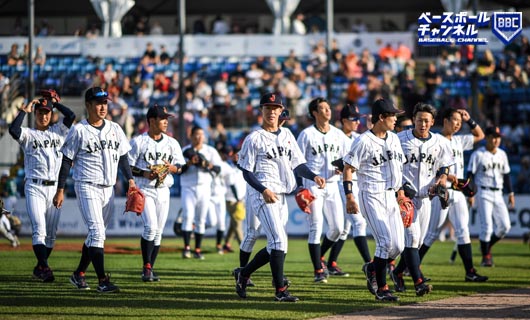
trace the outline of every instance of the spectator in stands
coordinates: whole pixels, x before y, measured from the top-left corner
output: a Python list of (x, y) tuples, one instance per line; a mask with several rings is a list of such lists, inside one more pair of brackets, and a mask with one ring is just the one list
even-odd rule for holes
[(368, 28), (364, 22), (359, 18), (357, 18), (353, 24), (351, 28), (352, 32), (357, 33), (363, 33), (368, 32)]
[(345, 58), (344, 61), (344, 76), (348, 79), (361, 79), (363, 76), (363, 70), (357, 55), (353, 52), (349, 52)]
[(135, 30), (134, 31), (135, 35), (140, 36), (146, 35), (149, 34), (148, 18), (145, 16), (141, 16), (138, 20), (135, 26)]
[(101, 33), (100, 29), (99, 29), (95, 23), (92, 23), (86, 32), (85, 36), (86, 36), (87, 39), (94, 39), (99, 37)]
[(379, 50), (379, 55), (380, 59), (385, 59), (385, 58), (389, 60), (393, 59), (396, 57), (396, 53), (394, 49), (392, 47), (391, 43), (387, 43), (386, 45)]
[(213, 104), (212, 95), (212, 88), (205, 79), (200, 79), (196, 86), (195, 91), (195, 96), (199, 98), (204, 102), (205, 108), (211, 108)]
[(521, 35), (520, 42), (521, 42), (520, 49), (518, 56), (521, 57), (526, 57), (530, 55), (530, 43), (528, 37), (524, 36), (526, 35)]
[(169, 54), (165, 45), (161, 43), (160, 47), (160, 51), (159, 60), (160, 64), (165, 65), (167, 65), (171, 63), (171, 58)]
[(129, 114), (128, 109), (128, 104), (124, 99), (120, 97), (120, 92), (115, 86), (114, 89), (109, 90), (110, 97), (111, 99), (108, 103), (108, 110), (107, 119), (115, 122), (119, 124), (123, 128), (126, 135), (128, 139), (132, 138), (134, 131), (134, 118)]
[(361, 57), (359, 62), (362, 68), (363, 72), (363, 76), (365, 76), (370, 73), (374, 72), (376, 63), (375, 58), (371, 52), (366, 48), (361, 52)]
[(247, 118), (247, 109), (249, 94), (250, 91), (247, 85), (246, 77), (238, 77), (235, 84), (233, 95), (236, 102), (235, 107), (236, 114), (235, 115), (236, 118), (242, 122), (239, 123), (241, 127), (246, 127), (248, 119)]
[(306, 27), (303, 21), (305, 17), (304, 16), (302, 13), (298, 13), (295, 17), (292, 22), (292, 33), (298, 35), (304, 35), (308, 32), (307, 31)]
[(300, 61), (299, 60), (293, 48), (289, 52), (289, 54), (285, 60), (284, 59), (283, 66), (285, 71), (289, 71), (293, 69), (296, 63)]
[(436, 62), (436, 67), (442, 77), (442, 78), (446, 76), (450, 76), (451, 74), (450, 66), (449, 55), (448, 51), (446, 49), (442, 49), (441, 54), (437, 57)]
[(149, 104), (150, 99), (153, 93), (153, 91), (149, 85), (147, 81), (143, 81), (140, 88), (138, 89), (137, 94), (137, 101), (140, 103), (142, 108), (147, 108)]
[(217, 15), (215, 19), (212, 23), (212, 25), (211, 30), (212, 34), (218, 34), (216, 35), (223, 34), (227, 34), (230, 30), (228, 23), (220, 16), (222, 15)]
[(152, 63), (157, 63), (158, 57), (157, 53), (152, 42), (148, 42), (146, 45), (146, 48), (143, 54), (143, 57), (147, 56), (149, 58), (149, 62)]
[(327, 59), (327, 55), (325, 46), (323, 41), (319, 41), (314, 47), (313, 45), (312, 51), (309, 56), (309, 59), (311, 64), (315, 69), (316, 70), (322, 70), (326, 67)]
[(434, 103), (434, 97), (437, 87), (442, 83), (442, 79), (436, 68), (435, 62), (429, 62), (428, 66), (424, 73), (425, 91), (424, 98), (427, 103)]
[(150, 35), (163, 35), (164, 33), (163, 27), (162, 26), (158, 20), (155, 20), (150, 28)]
[(114, 78), (116, 78), (117, 75), (116, 70), (115, 71), (112, 63), (108, 63), (106, 66), (104, 72), (103, 70), (103, 75), (104, 79), (107, 84), (110, 84)]
[(514, 88), (520, 88), (527, 87), (529, 82), (528, 77), (528, 76), (525, 71), (523, 71), (520, 65), (516, 64), (514, 67), (513, 72), (511, 76), (512, 81), (511, 82), (511, 87)]
[(206, 34), (205, 20), (205, 19), (203, 16), (202, 18), (196, 19), (193, 24), (192, 33), (195, 34)]
[(193, 86), (187, 86), (185, 92), (185, 106), (186, 110), (191, 112), (194, 116), (195, 117), (197, 117), (200, 112), (204, 109), (205, 109), (203, 101), (199, 98), (195, 96), (194, 91), (195, 90)]
[(258, 67), (257, 63), (251, 63), (250, 68), (246, 73), (245, 75), (248, 80), (248, 82), (249, 86), (257, 88), (261, 87), (263, 85), (262, 78), (264, 71)]
[(35, 52), (33, 60), (34, 64), (40, 66), (44, 66), (46, 62), (46, 54), (44, 51), (43, 47), (40, 45), (38, 45)]
[(29, 45), (28, 43), (24, 43), (22, 52), (20, 53), (18, 62), (16, 63), (19, 65), (27, 65), (29, 62)]
[(412, 58), (412, 53), (409, 47), (408, 47), (403, 43), (402, 42), (398, 42), (398, 46), (395, 52), (396, 60), (398, 64), (398, 71), (402, 70), (406, 62)]
[(362, 87), (357, 79), (352, 79), (349, 84), (347, 90), (347, 95), (346, 102), (349, 104), (357, 105), (360, 98), (364, 96), (364, 91)]
[(52, 29), (47, 19), (43, 19), (45, 20), (42, 20), (37, 32), (36, 33), (37, 36), (42, 37), (46, 37), (53, 34)]
[(477, 66), (477, 71), (479, 75), (479, 76), (486, 77), (492, 76), (495, 70), (495, 59), (490, 49), (486, 49), (483, 53), (480, 59), (478, 59)]
[(171, 82), (169, 78), (168, 79), (164, 73), (165, 72), (156, 72), (154, 78), (154, 83), (153, 88), (154, 88), (153, 92), (153, 96), (154, 98), (158, 98), (167, 97), (169, 93)]
[(468, 45), (464, 45), (460, 46), (460, 52), (462, 56), (463, 61), (468, 65), (473, 62), (475, 57), (474, 46), (469, 44)]
[(11, 66), (15, 66), (19, 64), (20, 56), (18, 44), (14, 43), (11, 46), (10, 52), (9, 53), (7, 57), (7, 65)]

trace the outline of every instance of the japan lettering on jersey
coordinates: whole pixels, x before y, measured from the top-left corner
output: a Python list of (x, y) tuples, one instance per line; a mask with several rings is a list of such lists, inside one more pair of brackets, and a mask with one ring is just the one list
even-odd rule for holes
[[(185, 163), (181, 148), (177, 140), (167, 135), (162, 133), (162, 138), (158, 141), (156, 141), (150, 137), (147, 132), (136, 137), (131, 140), (131, 149), (128, 155), (129, 164), (145, 171), (149, 171), (149, 166), (163, 164), (167, 161), (172, 165), (179, 165), (183, 166)], [(151, 180), (140, 176), (135, 178), (136, 183), (140, 187), (147, 185), (154, 187), (156, 183), (156, 180)], [(162, 185), (166, 187), (171, 187), (174, 183), (174, 179), (172, 174), (168, 174), (164, 180)]]
[(112, 121), (104, 120), (104, 126), (100, 130), (93, 127), (84, 119), (74, 126), (70, 131), (61, 150), (64, 156), (74, 161), (73, 172), (73, 179), (76, 181), (90, 182), (96, 184), (108, 186), (113, 186), (116, 182), (119, 158), (124, 155), (131, 149), (129, 142), (120, 126)]
[(43, 131), (27, 128), (22, 128), (21, 135), (18, 142), (24, 151), (24, 169), (26, 179), (36, 179), (56, 181), (58, 176), (62, 161), (62, 154), (60, 150), (64, 142), (69, 129), (61, 121), (49, 127), (48, 130)]
[(494, 154), (489, 151), (484, 147), (481, 147), (471, 154), (468, 166), (468, 171), (473, 173), (475, 184), (479, 186), (502, 189), (504, 181), (504, 175), (510, 173), (510, 168), (507, 155), (505, 151), (499, 148), (496, 149), (496, 153)]
[(334, 182), (339, 181), (339, 175), (335, 173), (335, 168), (330, 162), (342, 158), (347, 152), (346, 146), (350, 145), (345, 134), (334, 126), (330, 126), (330, 130), (326, 133), (322, 133), (314, 126), (310, 126), (301, 132), (297, 140), (300, 149), (306, 160), (306, 164), (312, 172), (324, 178), (329, 182)]
[(450, 167), (450, 174), (455, 175), (457, 178), (462, 179), (464, 178), (465, 171), (464, 156), (464, 151), (468, 150), (472, 150), (474, 145), (474, 136), (471, 134), (467, 134), (463, 135), (454, 135), (449, 142), (453, 153), (454, 163), (455, 165)]
[[(239, 156), (238, 164), (241, 168), (254, 173), (259, 182), (275, 193), (280, 194), (293, 192), (296, 187), (296, 182), (293, 170), (298, 166), (306, 162), (291, 131), (282, 127), (278, 135), (262, 129), (255, 130), (246, 137), (238, 154)], [(247, 188), (247, 192), (253, 190), (253, 188)]]
[(415, 186), (418, 192), (417, 197), (427, 197), (430, 186), (435, 182), (437, 172), (440, 168), (454, 165), (453, 153), (448, 140), (440, 135), (435, 133), (430, 133), (430, 138), (426, 139), (418, 139), (413, 134), (413, 129), (403, 131), (398, 134), (405, 157), (405, 161), (403, 167), (403, 176), (405, 180)]
[[(199, 168), (199, 167), (195, 165), (191, 165), (180, 177), (182, 186), (194, 186), (198, 185), (207, 184), (211, 185), (213, 177), (215, 173), (203, 168)], [(201, 149), (196, 151), (204, 156), (206, 160), (210, 162), (213, 166), (221, 166), (222, 160), (217, 150), (211, 146), (203, 144)], [(182, 150), (184, 153), (188, 148), (193, 148), (192, 145), (187, 145)]]
[(356, 138), (348, 154), (343, 158), (344, 162), (355, 168), (357, 170), (359, 190), (374, 193), (380, 193), (389, 189), (398, 190), (402, 185), (402, 175), (403, 163), (405, 159), (399, 140), (396, 134), (388, 131), (386, 139), (377, 138), (369, 129), (357, 138)]

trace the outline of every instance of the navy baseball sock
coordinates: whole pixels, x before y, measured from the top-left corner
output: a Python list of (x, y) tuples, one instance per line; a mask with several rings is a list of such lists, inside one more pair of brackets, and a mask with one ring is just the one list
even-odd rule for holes
[(482, 256), (487, 256), (485, 255), (489, 254), (490, 243), (485, 241), (482, 241), (481, 239), (480, 244)]
[(423, 243), (419, 250), (419, 254), (420, 260), (421, 262), (423, 258), (426, 254), (430, 248), (430, 247), (424, 244)]
[(240, 249), (239, 257), (240, 263), (240, 267), (245, 267), (248, 263), (250, 259), (251, 253), (252, 252), (247, 252)]
[(332, 263), (332, 262), (336, 262), (341, 251), (345, 242), (345, 240), (339, 239), (338, 241), (334, 243), (334, 244), (331, 248), (329, 257), (328, 262), (328, 267), (330, 267)]
[(46, 256), (48, 259), (51, 254), (53, 250), (53, 246), (52, 248), (46, 247), (47, 252), (47, 256)]
[(270, 266), (273, 278), (274, 283), (277, 290), (284, 287), (283, 275), (284, 263), (284, 255), (285, 257), (284, 251), (276, 250), (271, 250), (270, 257)]
[(419, 269), (420, 263), (419, 250), (416, 248), (408, 248), (406, 247), (403, 252), (402, 257), (404, 257), (410, 273), (415, 285), (420, 283), (417, 282), (422, 278), (421, 273)]
[(470, 272), (473, 268), (472, 256), (472, 252), (471, 243), (467, 244), (458, 245), (458, 251), (461, 258), (463, 262), (466, 273)]
[(327, 252), (327, 251), (336, 243), (330, 240), (325, 236), (324, 235), (324, 239), (321, 246), (321, 256), (324, 256)]
[(353, 240), (355, 244), (365, 263), (371, 261), (371, 258), (367, 242), (366, 236), (357, 236), (359, 237), (354, 237)]
[(488, 254), (492, 253), (491, 252), (491, 248), (495, 245), (494, 244), (498, 242), (501, 238), (497, 237), (494, 233), (491, 237), (489, 244), (488, 250)]
[(245, 277), (250, 277), (250, 275), (260, 268), (266, 264), (270, 262), (270, 256), (265, 246), (265, 248), (261, 249), (247, 265), (241, 270), (241, 274)]
[(372, 264), (374, 268), (375, 271), (378, 288), (383, 288), (386, 284), (386, 270), (387, 260), (375, 256)]
[(153, 269), (158, 254), (160, 249), (160, 245), (154, 245), (151, 256), (151, 265)]
[(217, 230), (216, 237), (216, 245), (219, 246), (220, 246), (223, 238), (224, 232), (225, 231)]
[(398, 264), (396, 266), (394, 270), (395, 274), (402, 274), (407, 266), (404, 256), (404, 252), (402, 252), (400, 256), (401, 257)]
[(33, 250), (36, 257), (38, 261), (38, 263), (37, 265), (42, 268), (46, 268), (48, 267), (47, 258), (47, 251), (45, 245), (40, 244), (38, 245), (33, 245)]
[(104, 262), (104, 250), (103, 248), (95, 247), (89, 247), (88, 249), (89, 255), (96, 273), (99, 280), (101, 280), (105, 278)]
[(313, 264), (314, 270), (318, 270), (322, 269), (321, 260), (321, 251), (320, 244), (308, 244), (310, 256), (311, 260)]
[(189, 247), (190, 245), (191, 231), (182, 231), (183, 238), (185, 247)]
[(202, 243), (203, 234), (197, 233), (196, 231), (195, 236), (195, 248), (196, 252), (197, 250), (201, 251), (200, 250)]
[(142, 253), (143, 263), (144, 266), (149, 263), (152, 265), (151, 258), (153, 250), (154, 245), (154, 241), (150, 241), (145, 239), (141, 236), (141, 249)]
[(81, 272), (86, 272), (87, 269), (91, 261), (90, 258), (89, 254), (89, 250), (85, 243), (84, 245), (83, 243), (82, 252), (82, 254), (80, 260), (77, 270), (75, 271), (78, 275)]

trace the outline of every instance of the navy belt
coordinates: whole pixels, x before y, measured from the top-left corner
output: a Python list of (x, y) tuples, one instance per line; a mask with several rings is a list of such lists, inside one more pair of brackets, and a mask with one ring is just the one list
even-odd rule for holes
[(496, 191), (500, 191), (502, 189), (498, 188), (495, 188), (491, 187), (481, 186), (481, 189), (486, 190)]
[(112, 187), (110, 185), (106, 185), (98, 184), (88, 181), (82, 181), (83, 183), (87, 183), (87, 184), (102, 188)]
[(46, 180), (36, 179), (32, 179), (32, 182), (38, 184), (46, 186), (54, 186), (56, 182), (54, 181)]

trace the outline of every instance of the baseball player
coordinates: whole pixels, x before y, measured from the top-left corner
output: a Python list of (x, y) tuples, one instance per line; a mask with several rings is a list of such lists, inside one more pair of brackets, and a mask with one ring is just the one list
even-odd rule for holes
[[(32, 228), (32, 241), (34, 253), (38, 263), (33, 272), (33, 277), (44, 282), (54, 282), (54, 275), (48, 264), (48, 259), (54, 247), (60, 215), (60, 210), (54, 208), (52, 200), (57, 188), (57, 178), (62, 159), (62, 155), (59, 151), (63, 144), (66, 136), (75, 119), (75, 114), (67, 107), (57, 102), (55, 98), (50, 100), (43, 98), (31, 101), (28, 105), (22, 105), (19, 113), (9, 128), (9, 133), (20, 145), (24, 151), (25, 189), (26, 205)], [(35, 113), (35, 128), (22, 128), (21, 126), (26, 114), (31, 112)], [(51, 122), (54, 107), (64, 115), (63, 121), (55, 124)]]
[[(173, 175), (181, 172), (181, 166), (185, 163), (179, 143), (173, 138), (167, 135), (168, 118), (172, 117), (163, 106), (154, 105), (148, 109), (146, 117), (149, 128), (147, 132), (131, 140), (131, 150), (128, 157), (132, 172), (136, 178), (137, 184), (145, 196), (145, 207), (141, 216), (144, 224), (144, 230), (141, 237), (141, 246), (143, 262), (142, 280), (146, 282), (159, 281), (157, 274), (153, 271), (155, 262), (160, 248), (163, 230), (168, 216), (170, 203), (170, 188), (174, 182)], [(161, 176), (152, 170), (155, 165), (166, 165), (165, 172)]]
[(486, 140), (486, 146), (480, 148), (473, 152), (470, 158), (468, 166), (468, 175), (473, 178), (477, 186), (476, 202), (478, 214), (481, 225), (481, 229), (479, 237), (481, 246), (482, 258), (482, 266), (493, 267), (493, 260), (491, 254), (491, 248), (509, 232), (511, 225), (507, 208), (503, 198), (503, 185), (508, 192), (508, 201), (511, 209), (515, 207), (515, 199), (510, 176), (510, 166), (505, 151), (499, 148), (502, 138), (499, 127), (489, 127), (485, 130)]
[[(366, 235), (366, 231), (367, 223), (362, 214), (347, 214), (344, 209), (345, 217), (344, 222), (344, 229), (339, 238), (331, 248), (328, 264), (328, 268), (330, 275), (345, 276), (349, 276), (336, 266), (336, 262), (350, 231), (352, 232), (354, 242), (365, 264), (371, 262), (371, 257), (368, 246)], [(349, 145), (346, 151), (349, 151), (354, 141), (359, 135), (356, 131), (360, 123), (361, 114), (356, 106), (350, 105), (345, 105), (341, 111), (340, 115), (342, 126), (342, 130), (349, 141)], [(352, 174), (352, 189), (354, 198), (358, 199), (359, 188), (357, 182), (357, 175), (354, 171)], [(340, 175), (339, 188), (343, 204), (346, 205), (346, 199), (344, 191), (342, 175)]]
[(73, 164), (73, 173), (74, 187), (82, 217), (88, 229), (88, 234), (83, 246), (81, 258), (78, 266), (70, 278), (70, 282), (77, 288), (81, 290), (89, 289), (85, 277), (86, 270), (91, 262), (98, 277), (98, 283), (97, 291), (101, 293), (110, 293), (119, 292), (119, 288), (110, 281), (110, 276), (105, 274), (104, 261), (104, 246), (106, 226), (110, 220), (114, 207), (114, 185), (117, 179), (117, 173), (118, 167), (129, 182), (129, 187), (136, 187), (129, 164), (127, 154), (131, 147), (121, 127), (116, 123), (106, 120), (108, 109), (108, 93), (99, 87), (91, 87), (85, 93), (85, 102), (88, 118), (81, 121), (71, 129), (61, 149), (63, 157), (59, 175), (57, 191), (53, 199), (55, 207), (60, 208), (64, 201), (64, 190), (68, 174)]
[[(426, 237), (419, 251), (420, 259), (423, 259), (427, 252), (439, 236), (447, 217), (454, 227), (457, 240), (457, 248), (464, 265), (465, 273), (465, 281), (478, 282), (482, 282), (487, 281), (488, 277), (479, 275), (473, 265), (472, 256), (472, 250), (468, 224), (469, 222), (469, 211), (466, 199), (462, 192), (450, 189), (452, 183), (456, 184), (459, 179), (464, 179), (464, 150), (473, 150), (473, 145), (484, 138), (484, 134), (480, 126), (472, 119), (466, 110), (459, 109), (447, 108), (442, 115), (443, 121), (443, 127), (441, 135), (449, 141), (454, 157), (455, 165), (450, 167), (448, 179), (449, 207), (443, 210), (438, 197), (433, 198), (431, 204), (431, 216)], [(467, 123), (471, 130), (471, 134), (465, 134), (455, 135), (461, 129), (463, 121)]]
[[(362, 213), (371, 229), (376, 243), (376, 248), (373, 260), (364, 269), (366, 274), (368, 288), (378, 301), (399, 301), (398, 297), (393, 294), (386, 283), (386, 267), (388, 259), (394, 259), (402, 252), (404, 245), (404, 228), (395, 194), (402, 187), (402, 170), (405, 159), (398, 137), (392, 132), (396, 122), (396, 114), (403, 112), (396, 109), (390, 101), (380, 99), (375, 101), (372, 107), (372, 119), (373, 127), (362, 134), (355, 140), (349, 152), (343, 159), (344, 163), (343, 182), (346, 199), (346, 210), (348, 214), (360, 214), (359, 208), (363, 207)], [(353, 172), (357, 172), (359, 192), (356, 199), (353, 191)]]
[(191, 129), (191, 144), (184, 147), (183, 152), (186, 160), (186, 164), (182, 168), (181, 180), (182, 196), (181, 195), (183, 209), (182, 218), (182, 228), (184, 243), (183, 258), (187, 259), (192, 257), (191, 253), (190, 244), (191, 233), (195, 222), (194, 237), (195, 235), (195, 248), (193, 257), (200, 260), (204, 259), (201, 249), (202, 240), (205, 230), (205, 224), (211, 197), (211, 191), (212, 181), (216, 175), (220, 173), (222, 160), (216, 149), (206, 144), (205, 141), (204, 130), (200, 127), (196, 126)]
[(245, 138), (239, 155), (238, 166), (243, 172), (244, 178), (250, 186), (247, 190), (247, 208), (254, 212), (267, 237), (267, 246), (258, 252), (250, 262), (244, 267), (235, 269), (234, 274), (236, 281), (236, 292), (242, 299), (247, 297), (246, 289), (248, 280), (253, 272), (270, 262), (273, 281), (276, 291), (274, 300), (282, 302), (295, 302), (300, 300), (289, 293), (285, 284), (283, 270), (285, 257), (287, 250), (287, 235), (284, 222), (288, 213), (286, 195), (296, 188), (295, 174), (314, 181), (323, 189), (326, 183), (324, 178), (316, 175), (309, 170), (294, 137), (290, 131), (283, 128), (279, 128), (278, 119), (284, 108), (280, 93), (265, 93), (260, 100), (260, 106), (263, 116), (263, 127), (251, 133)]
[[(303, 186), (311, 191), (315, 198), (310, 206), (311, 214), (307, 215), (309, 226), (308, 242), (309, 252), (314, 270), (314, 283), (326, 283), (327, 281), (322, 260), (325, 254), (338, 239), (344, 229), (344, 213), (338, 186), (339, 176), (332, 162), (341, 158), (351, 148), (351, 142), (346, 137), (343, 132), (330, 124), (331, 116), (331, 108), (328, 102), (323, 98), (319, 97), (312, 100), (309, 104), (309, 115), (314, 121), (314, 125), (303, 130), (298, 137), (297, 142), (306, 160), (307, 167), (313, 172), (326, 179), (326, 186), (323, 190), (312, 180), (303, 179)], [(328, 226), (328, 230), (321, 245), (322, 230), (324, 225), (324, 218)], [(336, 264), (332, 266), (334, 274), (343, 276), (347, 274), (341, 272)]]
[(431, 212), (431, 204), (429, 195), (434, 185), (446, 184), (449, 167), (454, 164), (451, 148), (447, 139), (444, 139), (441, 135), (429, 132), (433, 125), (437, 110), (429, 104), (419, 103), (415, 106), (413, 113), (414, 128), (403, 131), (398, 134), (406, 160), (403, 166), (403, 179), (415, 192), (415, 196), (409, 195), (415, 206), (414, 219), (412, 225), (405, 229), (405, 247), (399, 263), (390, 275), (394, 283), (396, 291), (401, 292), (405, 290), (403, 279), (403, 270), (408, 267), (415, 286), (416, 296), (422, 296), (432, 291), (432, 286), (427, 284), (419, 269), (420, 265), (419, 249), (425, 237)]

